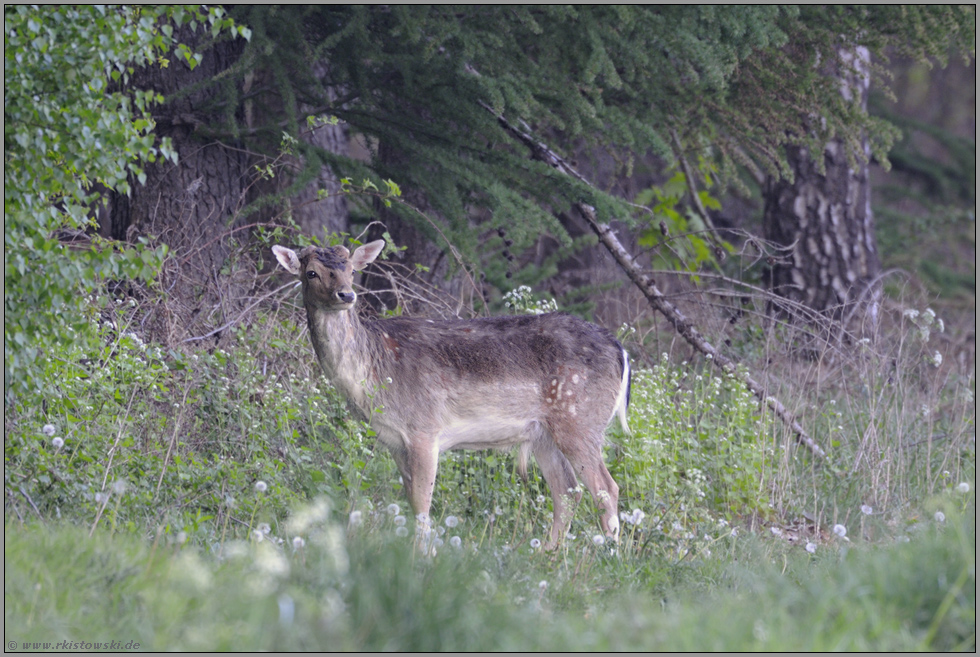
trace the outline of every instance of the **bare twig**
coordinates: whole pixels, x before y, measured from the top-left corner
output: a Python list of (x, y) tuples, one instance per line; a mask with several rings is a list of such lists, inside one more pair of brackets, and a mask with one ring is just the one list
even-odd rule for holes
[(671, 129), (671, 134), (673, 142), (673, 148), (675, 156), (678, 160), (685, 178), (686, 184), (696, 211), (709, 232), (709, 237), (716, 245), (719, 241), (717, 235), (714, 233), (715, 227), (703, 204), (695, 186), (695, 182), (692, 170), (683, 154), (682, 144), (676, 130)]
[(188, 385), (185, 389), (181, 404), (175, 422), (173, 434), (169, 445), (157, 484), (154, 496), (154, 500), (158, 496), (162, 481), (172, 453), (177, 437), (186, 405), (186, 400), (188, 396), (191, 386)]
[(290, 287), (296, 287), (300, 284), (296, 281), (292, 281), (259, 298), (247, 307), (234, 319), (218, 328), (200, 336), (196, 336), (184, 339), (182, 343), (202, 340), (207, 338), (235, 325), (253, 308), (268, 298), (273, 296)]

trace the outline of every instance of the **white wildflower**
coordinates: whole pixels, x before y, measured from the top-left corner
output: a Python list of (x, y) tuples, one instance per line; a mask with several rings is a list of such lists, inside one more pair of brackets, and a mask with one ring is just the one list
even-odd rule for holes
[(537, 549), (541, 547), (541, 542), (538, 538), (534, 538), (530, 540), (530, 545), (532, 549)]
[(942, 363), (943, 359), (942, 355), (939, 351), (935, 351), (930, 361), (935, 367), (939, 367)]
[(816, 552), (816, 548), (817, 548), (816, 544), (812, 542), (807, 542), (805, 548), (808, 553), (813, 554)]
[(967, 482), (962, 482), (957, 485), (955, 490), (960, 493), (968, 493), (970, 490), (970, 484)]
[(454, 528), (458, 525), (459, 521), (457, 517), (450, 515), (445, 518), (445, 526), (449, 528)]
[(597, 546), (601, 546), (605, 544), (605, 537), (600, 534), (596, 534), (592, 538), (593, 543)]
[(868, 505), (861, 505), (860, 509), (863, 514), (866, 515), (870, 515), (874, 512), (873, 511), (872, 507)]
[(351, 512), (349, 518), (349, 522), (350, 526), (357, 526), (361, 524), (362, 520), (362, 512), (357, 510)]
[(60, 449), (64, 444), (64, 440), (60, 437), (54, 437), (52, 440), (52, 444), (56, 449)]
[(386, 510), (389, 515), (398, 515), (400, 511), (399, 505), (395, 503), (391, 503), (393, 504), (389, 504)]
[(268, 488), (266, 482), (259, 480), (254, 484), (254, 488), (257, 492), (262, 493), (266, 492), (267, 488)]
[(301, 537), (297, 536), (292, 539), (292, 545), (294, 550), (301, 550), (305, 545), (305, 540)]
[(914, 309), (906, 309), (903, 313), (904, 317), (912, 320), (916, 319), (919, 315), (918, 311)]
[(946, 518), (945, 515), (942, 511), (938, 511), (934, 514), (934, 518), (936, 522), (941, 523), (945, 522)]
[(833, 527), (833, 533), (841, 538), (845, 538), (847, 532), (846, 527), (841, 524), (835, 524)]
[(51, 424), (45, 424), (42, 428), (42, 433), (48, 437), (52, 437), (56, 432), (56, 428)]

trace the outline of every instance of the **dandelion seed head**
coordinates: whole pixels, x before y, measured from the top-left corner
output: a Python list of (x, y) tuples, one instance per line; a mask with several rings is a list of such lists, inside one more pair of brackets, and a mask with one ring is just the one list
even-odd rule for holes
[(944, 523), (946, 519), (945, 515), (942, 511), (938, 511), (934, 514), (934, 518), (937, 523)]
[(262, 493), (266, 492), (268, 487), (265, 481), (259, 480), (254, 484), (254, 488), (256, 492)]
[(392, 503), (387, 506), (386, 510), (389, 515), (395, 515), (399, 514), (400, 510), (399, 504)]
[(395, 531), (396, 536), (403, 537), (407, 536), (408, 534), (408, 528), (404, 526), (398, 526)]
[(816, 544), (812, 542), (807, 542), (805, 548), (808, 553), (813, 554), (816, 552), (816, 548), (817, 548)]
[(541, 542), (538, 538), (535, 538), (531, 539), (530, 544), (531, 548), (536, 549), (540, 548), (541, 546)]
[(960, 493), (968, 493), (970, 490), (970, 484), (967, 482), (962, 482), (957, 485), (955, 490)]
[(301, 537), (297, 536), (292, 539), (292, 545), (294, 550), (299, 550), (305, 547), (305, 540)]
[(841, 524), (835, 524), (832, 530), (835, 535), (842, 538), (846, 537), (847, 532), (846, 527)]
[(605, 537), (600, 534), (596, 534), (592, 538), (593, 543), (597, 546), (601, 546), (605, 544)]
[(873, 511), (872, 507), (868, 505), (861, 505), (860, 510), (864, 515), (870, 515), (874, 512)]
[(538, 585), (539, 590), (544, 591), (548, 588), (548, 584), (547, 580), (541, 580)]
[(450, 545), (455, 548), (460, 548), (462, 544), (461, 538), (458, 536), (453, 536), (450, 540)]
[(42, 433), (47, 436), (50, 437), (54, 436), (56, 429), (53, 424), (45, 424), (42, 428)]
[(113, 492), (118, 495), (121, 495), (125, 493), (127, 489), (127, 482), (124, 480), (118, 480), (113, 483), (112, 488)]
[(349, 522), (351, 526), (356, 526), (361, 524), (362, 520), (362, 512), (356, 510), (351, 512), (349, 518)]
[(456, 516), (450, 515), (445, 518), (445, 526), (449, 528), (454, 528), (458, 525), (459, 521)]
[(404, 515), (398, 515), (394, 517), (394, 523), (397, 527), (401, 527), (406, 525), (407, 520)]
[(57, 449), (58, 449), (62, 448), (64, 444), (64, 440), (60, 437), (54, 437), (52, 440), (52, 445)]

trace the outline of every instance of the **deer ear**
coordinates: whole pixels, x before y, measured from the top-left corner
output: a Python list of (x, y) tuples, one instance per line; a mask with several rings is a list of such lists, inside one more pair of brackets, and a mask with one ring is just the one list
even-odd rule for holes
[(359, 271), (375, 260), (384, 248), (385, 244), (385, 240), (378, 240), (361, 246), (355, 250), (350, 259), (354, 270)]
[(299, 276), (301, 272), (301, 267), (299, 258), (295, 252), (291, 249), (277, 245), (273, 245), (272, 250), (280, 265), (289, 272), (294, 275)]

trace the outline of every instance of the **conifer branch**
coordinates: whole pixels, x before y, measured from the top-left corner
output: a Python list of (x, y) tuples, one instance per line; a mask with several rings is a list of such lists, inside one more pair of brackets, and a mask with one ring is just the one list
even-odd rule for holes
[[(660, 291), (654, 280), (639, 264), (620, 242), (610, 226), (599, 221), (594, 208), (583, 202), (577, 202), (575, 206), (601, 241), (630, 279), (647, 299), (653, 309), (660, 312), (689, 343), (725, 372), (737, 378), (794, 433), (796, 440), (822, 461), (828, 460), (825, 450), (812, 438), (779, 400), (767, 394), (766, 388), (745, 371), (740, 371), (734, 361), (718, 351), (697, 329), (693, 323)], [(487, 105), (483, 104), (484, 108), (493, 113), (502, 127), (531, 150), (532, 158), (543, 162), (591, 187), (591, 183), (563, 158), (526, 131), (518, 128)]]

